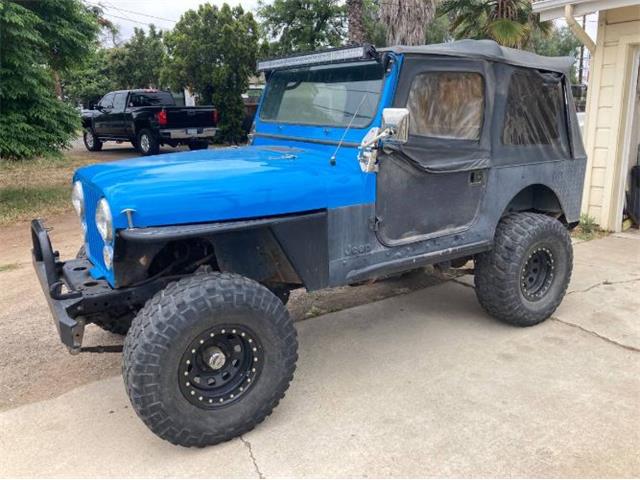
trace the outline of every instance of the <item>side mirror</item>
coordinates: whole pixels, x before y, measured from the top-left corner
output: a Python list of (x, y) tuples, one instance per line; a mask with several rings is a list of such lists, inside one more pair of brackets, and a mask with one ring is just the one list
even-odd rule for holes
[(363, 139), (359, 148), (358, 158), (360, 165), (362, 171), (366, 173), (376, 172), (378, 170), (377, 159), (377, 150), (379, 145), (386, 146), (392, 146), (404, 144), (408, 141), (409, 131), (410, 113), (408, 109), (404, 108), (385, 108), (382, 113), (382, 128), (374, 127), (369, 131)]
[(97, 105), (94, 105), (93, 109), (99, 111), (103, 111), (104, 109), (105, 108), (101, 105), (99, 104), (95, 104)]
[(385, 108), (382, 113), (382, 130), (388, 132), (388, 135), (382, 139), (384, 143), (392, 145), (400, 145), (406, 143), (409, 135), (410, 113), (407, 108)]

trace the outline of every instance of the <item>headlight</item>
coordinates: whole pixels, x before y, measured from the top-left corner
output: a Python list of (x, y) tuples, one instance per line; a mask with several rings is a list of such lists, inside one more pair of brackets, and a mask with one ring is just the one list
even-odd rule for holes
[(113, 239), (113, 228), (112, 217), (108, 203), (104, 197), (98, 203), (95, 216), (96, 226), (105, 243), (110, 243)]
[(76, 212), (81, 219), (84, 217), (84, 198), (83, 189), (82, 185), (80, 181), (76, 181), (73, 185), (71, 200), (74, 208)]

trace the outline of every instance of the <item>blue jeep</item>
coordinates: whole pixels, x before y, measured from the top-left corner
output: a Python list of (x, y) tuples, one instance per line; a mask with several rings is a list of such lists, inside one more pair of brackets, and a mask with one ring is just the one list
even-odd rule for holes
[(530, 326), (549, 318), (563, 298), (572, 271), (572, 249), (568, 231), (578, 223), (586, 161), (568, 78), (571, 59), (542, 57), (501, 47), (491, 41), (463, 41), (440, 45), (376, 49), (366, 45), (260, 62), (268, 82), (257, 113), (248, 147), (178, 153), (94, 165), (78, 169), (73, 180), (72, 200), (84, 232), (84, 245), (76, 259), (60, 261), (41, 220), (32, 221), (34, 263), (63, 343), (74, 353), (93, 348), (81, 346), (86, 323), (125, 335), (123, 377), (135, 411), (154, 433), (176, 445), (201, 446), (225, 441), (253, 428), (277, 406), (293, 377), (297, 356), (296, 332), (285, 306), (291, 289), (303, 287), (310, 291), (384, 277), (427, 265), (460, 266), (473, 259), (477, 298), (488, 314), (513, 325)]

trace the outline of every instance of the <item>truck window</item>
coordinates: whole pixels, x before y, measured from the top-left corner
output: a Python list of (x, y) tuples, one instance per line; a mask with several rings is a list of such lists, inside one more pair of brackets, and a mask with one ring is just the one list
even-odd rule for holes
[(120, 92), (115, 94), (113, 102), (113, 112), (116, 113), (120, 113), (124, 111), (125, 107), (126, 100), (127, 94), (126, 92)]
[(565, 109), (562, 83), (560, 75), (520, 69), (515, 71), (511, 76), (508, 92), (502, 136), (503, 145), (560, 145), (564, 143), (561, 138), (562, 124), (565, 120)]
[(484, 85), (483, 78), (479, 73), (465, 72), (429, 72), (416, 75), (411, 87), (406, 107), (411, 111), (410, 134), (429, 137), (468, 140), (479, 140), (483, 121), (484, 109)]
[(137, 107), (160, 106), (175, 106), (175, 101), (170, 92), (133, 92), (130, 97), (129, 103), (129, 107)]
[(107, 93), (101, 100), (99, 104), (101, 106), (105, 108), (112, 108), (113, 104), (113, 101), (114, 93)]

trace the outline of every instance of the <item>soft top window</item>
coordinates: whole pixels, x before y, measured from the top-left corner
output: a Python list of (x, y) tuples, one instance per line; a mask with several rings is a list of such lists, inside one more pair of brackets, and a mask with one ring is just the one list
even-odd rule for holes
[(565, 109), (562, 83), (560, 74), (539, 72), (534, 70), (524, 69), (518, 69), (511, 75), (505, 112), (505, 119), (501, 142), (505, 145), (563, 145), (562, 125), (565, 120)]
[(483, 121), (485, 98), (483, 77), (478, 73), (466, 72), (433, 72), (420, 73), (414, 78), (410, 91), (406, 107), (411, 111), (410, 134), (429, 137), (468, 140), (479, 140)]

